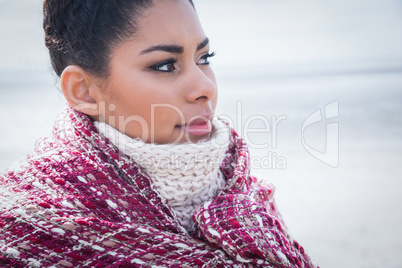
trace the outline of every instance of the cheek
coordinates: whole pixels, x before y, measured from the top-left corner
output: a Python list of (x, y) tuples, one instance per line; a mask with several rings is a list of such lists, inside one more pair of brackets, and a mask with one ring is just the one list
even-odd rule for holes
[[(160, 130), (165, 129), (167, 128), (172, 130), (172, 129), (176, 125), (180, 124), (185, 123), (185, 117), (182, 111), (177, 107), (173, 105), (169, 104), (161, 104), (159, 105), (153, 109), (153, 116), (155, 127), (155, 129), (159, 128)], [(152, 122), (152, 117), (151, 120)]]
[(168, 143), (177, 142), (177, 138), (179, 134), (177, 133), (177, 129), (175, 126), (185, 122), (183, 118), (181, 121), (181, 112), (174, 110), (169, 104), (169, 107), (163, 106), (158, 107), (154, 109), (153, 118), (151, 117), (148, 123), (150, 128), (149, 131), (151, 140), (148, 140), (148, 142), (154, 142), (160, 144), (164, 144)]

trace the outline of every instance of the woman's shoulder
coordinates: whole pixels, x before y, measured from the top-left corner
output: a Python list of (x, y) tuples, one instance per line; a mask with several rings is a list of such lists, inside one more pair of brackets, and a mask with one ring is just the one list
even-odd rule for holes
[(106, 170), (98, 167), (101, 162), (88, 156), (84, 150), (80, 150), (65, 143), (60, 142), (56, 139), (52, 138), (44, 138), (38, 141), (33, 151), (24, 158), (10, 167), (2, 174), (0, 174), (0, 196), (4, 196), (4, 193), (10, 192), (20, 192), (29, 195), (33, 195), (50, 196), (54, 194), (59, 194), (64, 195), (68, 189), (63, 186), (70, 185), (74, 187), (76, 183), (80, 183), (80, 179), (84, 181), (91, 178), (99, 177), (100, 172), (97, 170)]
[(49, 170), (50, 167), (53, 167), (57, 170), (64, 166), (65, 163), (71, 161), (71, 155), (67, 153), (67, 146), (60, 143), (56, 140), (50, 137), (40, 138), (37, 142), (33, 150), (29, 153), (22, 159), (15, 163), (6, 170), (3, 176), (21, 176), (25, 174), (35, 175)]
[[(71, 146), (66, 143), (58, 142), (57, 139), (48, 138), (38, 142), (33, 152), (1, 174), (0, 175), (0, 212), (1, 216), (8, 215), (19, 218), (21, 213), (38, 213), (44, 209), (48, 209), (58, 211), (63, 208), (78, 211), (82, 210), (91, 205), (88, 201), (102, 189), (108, 185), (110, 189), (114, 189), (109, 181), (118, 180), (118, 173), (114, 171), (106, 161), (102, 161), (99, 157), (88, 155), (84, 149), (81, 150), (75, 146)], [(105, 191), (104, 197), (108, 196)]]

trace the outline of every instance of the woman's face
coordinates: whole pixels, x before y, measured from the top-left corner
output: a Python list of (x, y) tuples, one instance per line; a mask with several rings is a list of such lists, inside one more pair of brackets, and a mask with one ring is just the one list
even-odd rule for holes
[(161, 144), (171, 143), (196, 142), (202, 139), (208, 139), (211, 131), (211, 123), (217, 101), (217, 87), (214, 74), (208, 63), (209, 53), (209, 44), (201, 26), (196, 12), (188, 0), (159, 0), (154, 2), (154, 6), (144, 12), (143, 16), (138, 21), (138, 34), (131, 40), (125, 41), (113, 49), (110, 64), (110, 75), (101, 82), (102, 92), (100, 96), (101, 120), (105, 121), (127, 135), (133, 138), (139, 137), (146, 142), (151, 142)]

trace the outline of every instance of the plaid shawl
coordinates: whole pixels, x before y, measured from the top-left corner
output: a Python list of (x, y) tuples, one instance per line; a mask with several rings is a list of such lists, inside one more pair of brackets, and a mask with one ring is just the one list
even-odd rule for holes
[(315, 267), (300, 245), (290, 238), (274, 205), (273, 187), (260, 187), (255, 178), (249, 175), (249, 153), (243, 140), (233, 131), (227, 156), (222, 163), (221, 168), (227, 179), (227, 184), (213, 199), (205, 203), (194, 214), (195, 232), (187, 233), (164, 198), (156, 191), (145, 171), (129, 158), (121, 154), (116, 147), (98, 133), (91, 119), (69, 107), (57, 118), (52, 137), (39, 140), (34, 151), (15, 167), (0, 176), (0, 267), (240, 267)]

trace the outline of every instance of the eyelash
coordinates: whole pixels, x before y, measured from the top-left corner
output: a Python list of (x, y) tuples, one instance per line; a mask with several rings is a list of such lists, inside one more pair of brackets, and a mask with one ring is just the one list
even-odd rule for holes
[[(178, 59), (176, 58), (171, 58), (156, 64), (149, 67), (147, 67), (151, 70), (159, 72), (163, 72), (167, 73), (172, 72), (177, 69), (173, 66), (177, 63)], [(200, 59), (201, 62), (201, 60), (205, 61), (202, 63), (198, 63), (196, 64), (203, 65), (208, 65), (211, 63), (207, 60), (210, 58), (215, 56), (217, 54), (214, 52), (210, 53), (208, 53), (203, 55)], [(165, 66), (169, 66), (166, 71), (161, 68)]]
[(208, 53), (203, 55), (200, 59), (201, 60), (205, 60), (205, 62), (200, 65), (208, 65), (211, 63), (207, 60), (215, 56), (217, 54), (214, 52), (210, 53)]
[[(156, 64), (149, 67), (148, 68), (154, 71), (165, 72), (171, 72), (175, 70), (174, 64), (176, 64), (178, 60), (177, 58), (171, 58)], [(163, 67), (168, 65), (173, 66), (173, 69), (168, 68), (168, 70), (162, 70), (162, 66)]]

